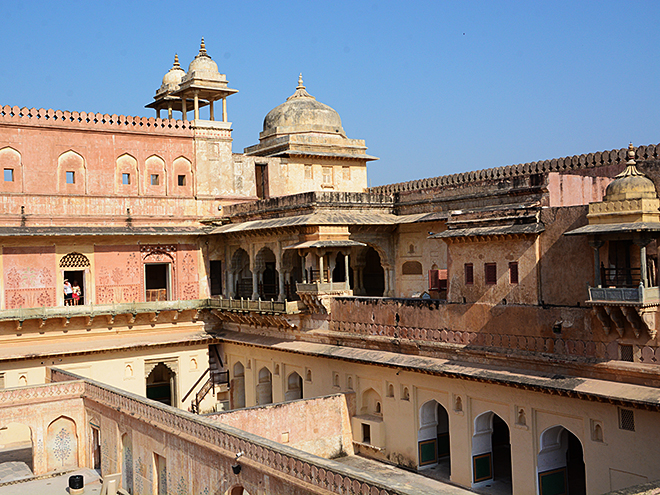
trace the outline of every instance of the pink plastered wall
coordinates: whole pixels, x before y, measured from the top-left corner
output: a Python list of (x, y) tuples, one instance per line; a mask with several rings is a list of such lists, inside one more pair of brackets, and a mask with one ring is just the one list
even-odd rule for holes
[(199, 298), (199, 285), (198, 262), (198, 251), (195, 245), (179, 245), (177, 261), (178, 265), (179, 281), (177, 298), (181, 300), (189, 300)]
[(612, 180), (610, 177), (597, 177), (556, 173), (548, 173), (549, 206), (553, 207), (586, 205), (592, 202), (597, 202), (602, 201), (606, 188)]
[(94, 275), (96, 290), (96, 303), (101, 304), (131, 302), (144, 302), (143, 270), (140, 258), (140, 245), (116, 246), (96, 246), (94, 252), (96, 271)]
[(32, 307), (53, 306), (57, 304), (56, 281), (56, 255), (54, 246), (43, 246), (39, 247), (3, 247), (3, 258), (4, 283), (5, 291), (5, 308), (10, 309), (24, 307)]

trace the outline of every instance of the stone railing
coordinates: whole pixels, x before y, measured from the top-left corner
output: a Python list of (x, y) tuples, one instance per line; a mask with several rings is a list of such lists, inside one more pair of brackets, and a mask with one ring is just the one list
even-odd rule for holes
[[(484, 348), (496, 348), (508, 351), (512, 350), (526, 352), (541, 353), (575, 357), (589, 358), (597, 360), (620, 360), (619, 342), (615, 341), (607, 343), (580, 339), (541, 337), (520, 335), (500, 334), (431, 329), (367, 323), (360, 323), (330, 320), (329, 330), (348, 334), (372, 336), (432, 343), (445, 343)], [(647, 364), (660, 364), (660, 347), (633, 345), (633, 354), (638, 355), (639, 362)]]
[(237, 299), (228, 299), (211, 298), (203, 299), (139, 302), (108, 304), (94, 304), (74, 306), (41, 307), (33, 308), (21, 308), (0, 310), (0, 321), (21, 321), (38, 319), (45, 320), (57, 318), (69, 319), (77, 317), (84, 317), (93, 318), (97, 316), (134, 315), (146, 313), (157, 313), (169, 311), (200, 311), (210, 309), (219, 310), (276, 313), (299, 313), (305, 309), (300, 301), (257, 301)]
[[(592, 153), (522, 164), (511, 165), (417, 180), (380, 186), (369, 188), (368, 192), (375, 194), (388, 195), (410, 191), (414, 191), (476, 182), (545, 173), (584, 169), (623, 163), (627, 160), (628, 147), (622, 149)], [(660, 158), (660, 144), (652, 145), (636, 147), (636, 156), (638, 160), (654, 160)]]
[(603, 287), (589, 287), (589, 302), (594, 303), (634, 303), (641, 304), (660, 301), (660, 288), (656, 287), (647, 287), (640, 286), (629, 288)]
[(192, 136), (192, 123), (180, 120), (152, 118), (94, 113), (63, 111), (59, 110), (11, 107), (7, 105), (0, 108), (0, 124), (5, 123), (38, 126), (49, 126), (75, 128), (83, 128), (99, 130), (108, 130), (116, 132), (159, 133), (157, 134)]
[[(83, 396), (85, 392), (85, 386), (83, 382), (79, 381), (63, 381), (59, 383), (49, 383), (27, 387), (23, 387), (6, 389), (0, 389), (0, 407), (6, 407), (14, 405), (20, 405), (28, 403), (48, 402), (58, 400), (79, 398)], [(72, 375), (73, 378), (69, 377), (68, 380), (77, 379), (76, 375)]]
[[(163, 427), (168, 431), (176, 431), (184, 439), (199, 440), (223, 450), (233, 459), (236, 452), (243, 452), (243, 458), (262, 466), (271, 473), (281, 473), (329, 492), (350, 495), (381, 495), (408, 494), (412, 495), (413, 491), (391, 489), (385, 479), (380, 479), (367, 473), (358, 472), (337, 462), (312, 455), (243, 431), (228, 425), (220, 424), (205, 418), (86, 379), (78, 383), (84, 383), (84, 399), (93, 401), (120, 413), (125, 414), (156, 427)], [(51, 369), (52, 381), (78, 380), (79, 376), (57, 369)]]

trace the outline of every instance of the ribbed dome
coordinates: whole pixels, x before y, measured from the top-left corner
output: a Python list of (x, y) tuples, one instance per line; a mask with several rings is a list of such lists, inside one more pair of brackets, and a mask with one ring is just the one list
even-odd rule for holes
[(161, 88), (166, 87), (170, 87), (177, 86), (181, 81), (181, 80), (186, 73), (181, 67), (179, 62), (178, 55), (175, 55), (174, 63), (172, 68), (164, 75)]
[(207, 53), (205, 46), (204, 38), (202, 38), (199, 52), (198, 54), (189, 65), (188, 70), (189, 75), (194, 72), (218, 74), (218, 66), (211, 58)]
[(657, 199), (657, 192), (653, 182), (636, 169), (635, 154), (634, 147), (630, 143), (628, 153), (628, 160), (626, 169), (613, 180), (607, 187), (604, 201), (619, 201), (637, 199)]
[(277, 134), (292, 134), (304, 132), (314, 132), (327, 133), (345, 136), (339, 114), (329, 106), (319, 102), (305, 90), (301, 74), (298, 86), (294, 94), (288, 98), (286, 102), (278, 106), (269, 112), (264, 120), (262, 136)]

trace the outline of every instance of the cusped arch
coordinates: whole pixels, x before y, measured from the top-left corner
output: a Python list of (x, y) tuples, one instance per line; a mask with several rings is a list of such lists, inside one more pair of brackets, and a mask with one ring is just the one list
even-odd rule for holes
[(64, 415), (60, 415), (49, 424), (47, 428), (46, 443), (45, 447), (47, 458), (47, 467), (48, 471), (59, 470), (78, 467), (78, 446), (77, 429), (75, 421), (71, 418)]
[(84, 255), (80, 253), (76, 252), (71, 252), (62, 257), (59, 264), (59, 268), (78, 269), (84, 269), (90, 267), (90, 262), (88, 258)]

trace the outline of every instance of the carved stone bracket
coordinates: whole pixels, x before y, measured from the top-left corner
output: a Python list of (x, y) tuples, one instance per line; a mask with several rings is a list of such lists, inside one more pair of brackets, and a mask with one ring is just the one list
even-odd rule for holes
[(611, 321), (604, 307), (600, 306), (594, 306), (592, 309), (593, 314), (599, 319), (603, 327), (605, 335), (609, 335), (611, 327)]
[(636, 338), (640, 337), (641, 329), (641, 322), (635, 309), (635, 308), (628, 306), (622, 306), (621, 309), (622, 313), (626, 318), (631, 325)]
[(658, 308), (653, 307), (651, 308), (637, 308), (637, 311), (641, 319), (646, 327), (648, 335), (651, 339), (655, 338), (657, 334), (658, 320)]
[(622, 311), (617, 311), (618, 308), (613, 306), (603, 306), (606, 312), (615, 325), (616, 330), (620, 337), (623, 337), (625, 323)]

